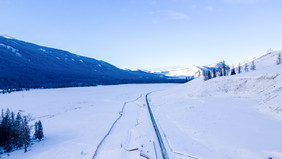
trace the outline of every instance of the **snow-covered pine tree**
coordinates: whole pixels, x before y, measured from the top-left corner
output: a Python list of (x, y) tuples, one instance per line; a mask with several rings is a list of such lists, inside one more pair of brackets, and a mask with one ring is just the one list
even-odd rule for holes
[(16, 139), (15, 137), (16, 142), (17, 142), (15, 146), (17, 147), (15, 148), (19, 148), (23, 146), (23, 142), (24, 143), (22, 138), (20, 137), (22, 132), (21, 130), (22, 126), (22, 122), (23, 120), (21, 115), (20, 112), (18, 112), (16, 117), (15, 124), (15, 129), (17, 130)]
[(42, 140), (44, 136), (43, 131), (43, 127), (41, 122), (39, 119), (38, 124), (38, 134), (37, 138), (40, 140)]
[(204, 81), (208, 80), (207, 71), (203, 70), (203, 73)]
[(252, 61), (251, 66), (250, 70), (251, 69), (252, 70), (256, 70), (256, 67), (254, 61)]
[(207, 71), (207, 76), (208, 80), (212, 78), (211, 73), (210, 71)]
[(234, 65), (232, 65), (231, 74), (232, 75), (236, 75), (236, 71), (235, 70)]
[(22, 130), (20, 137), (22, 141), (23, 139), (24, 147), (25, 147), (24, 151), (26, 154), (27, 150), (28, 145), (29, 147), (30, 141), (30, 127), (28, 125), (29, 120), (28, 120), (27, 116), (24, 116), (23, 121), (21, 126), (22, 126), (21, 130)]
[(227, 76), (226, 68), (225, 61), (223, 61), (223, 70), (222, 68), (223, 72), (223, 76)]
[(281, 64), (281, 53), (279, 53), (277, 59), (277, 65)]
[(41, 141), (44, 136), (43, 131), (43, 127), (41, 122), (39, 119), (39, 121), (35, 123), (35, 128), (34, 137), (35, 139), (39, 139)]
[(38, 122), (35, 122), (34, 127), (34, 131), (35, 129), (33, 137), (35, 139), (39, 138), (38, 137)]
[(216, 69), (214, 67), (213, 72), (213, 77), (214, 79), (217, 75), (216, 74)]
[(4, 123), (3, 121), (4, 127), (4, 132), (3, 137), (5, 140), (4, 144), (4, 148), (6, 152), (10, 152), (12, 149), (11, 133), (11, 122), (10, 111), (11, 110), (7, 109), (5, 115), (5, 117), (3, 119)]
[(245, 72), (248, 72), (249, 70), (249, 65), (247, 64), (246, 63), (244, 68)]
[(242, 67), (240, 63), (239, 62), (238, 66), (237, 70), (238, 68), (238, 74), (240, 74), (242, 69)]

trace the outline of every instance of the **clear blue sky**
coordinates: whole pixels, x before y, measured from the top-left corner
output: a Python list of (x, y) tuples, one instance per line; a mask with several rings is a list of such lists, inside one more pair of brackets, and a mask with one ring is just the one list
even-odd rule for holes
[(236, 64), (263, 54), (270, 48), (277, 50), (282, 49), (282, 0), (277, 0), (0, 0), (0, 32), (22, 40), (42, 45), (66, 50), (81, 55), (91, 57), (109, 62), (121, 68), (134, 68), (147, 69), (168, 66), (177, 66), (188, 67), (198, 65), (210, 64), (224, 60), (230, 64)]

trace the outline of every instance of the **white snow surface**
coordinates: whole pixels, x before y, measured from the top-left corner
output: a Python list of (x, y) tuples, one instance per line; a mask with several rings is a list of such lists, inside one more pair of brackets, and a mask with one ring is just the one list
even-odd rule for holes
[(196, 158), (209, 159), (267, 159), (271, 157), (275, 159), (282, 159), (282, 64), (276, 66), (275, 61), (279, 52), (273, 52), (255, 60), (257, 70), (233, 76), (219, 77), (204, 82), (201, 77), (186, 84), (162, 91), (152, 93), (150, 97), (152, 109), (162, 130), (163, 136), (166, 140), (166, 145), (169, 149), (169, 154), (170, 158), (178, 158), (191, 156)]
[(168, 71), (168, 74), (166, 75), (171, 76), (190, 76), (199, 77), (201, 73), (201, 71), (199, 67), (190, 67), (192, 68), (183, 69)]
[(14, 39), (14, 38), (8, 35), (0, 33), (0, 37), (1, 36), (8, 39)]
[(129, 101), (124, 108), (124, 115), (114, 128), (110, 135), (102, 145), (97, 157), (100, 158), (136, 158), (140, 157), (140, 151), (127, 151), (125, 150), (137, 148), (142, 149), (149, 156), (155, 155), (152, 150), (153, 140), (155, 140), (154, 132), (151, 125), (146, 108), (144, 96), (147, 92), (165, 89), (176, 84), (138, 84), (134, 85), (124, 85), (108, 86), (88, 87), (74, 88), (52, 89), (42, 89), (19, 92), (14, 92), (10, 94), (0, 94), (0, 109), (4, 109), (8, 108), (13, 111), (21, 111), (25, 115), (30, 114), (34, 120), (29, 124), (33, 124), (35, 121), (42, 120), (45, 138), (42, 142), (34, 142), (27, 153), (23, 153), (24, 150), (18, 150), (9, 154), (3, 154), (0, 158), (19, 159), (78, 159), (80, 158), (91, 159), (99, 143), (108, 131), (115, 120), (119, 117), (119, 113), (124, 105), (124, 102)]
[[(276, 59), (279, 51), (275, 51), (254, 60), (257, 70), (246, 72), (232, 76), (218, 77), (205, 82), (201, 77), (185, 84), (166, 84), (124, 85), (57, 89), (33, 90), (26, 92), (16, 92), (9, 94), (0, 95), (0, 108), (9, 108), (14, 111), (22, 110), (24, 114), (30, 113), (35, 121), (41, 119), (46, 137), (43, 141), (34, 143), (25, 155), (22, 149), (0, 157), (14, 159), (67, 159), (92, 158), (96, 149), (100, 142), (112, 127), (111, 131), (102, 143), (95, 159), (111, 159), (115, 158), (126, 159), (142, 159), (141, 154), (151, 159), (161, 156), (160, 151), (152, 124), (149, 117), (144, 95), (150, 92), (149, 101), (170, 159), (267, 159), (271, 157), (275, 159), (282, 159), (282, 64), (276, 66)], [(114, 125), (112, 124), (119, 119)]]

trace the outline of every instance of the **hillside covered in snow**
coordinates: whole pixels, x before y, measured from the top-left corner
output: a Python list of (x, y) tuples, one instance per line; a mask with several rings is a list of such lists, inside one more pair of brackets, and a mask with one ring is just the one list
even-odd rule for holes
[(269, 53), (254, 60), (257, 70), (245, 72), (231, 76), (218, 77), (205, 81), (201, 78), (196, 79), (186, 84), (162, 91), (151, 93), (150, 98), (154, 112), (161, 128), (169, 151), (172, 158), (178, 158), (192, 156), (196, 158), (223, 159), (242, 159), (277, 158), (282, 158), (282, 136), (281, 132), (282, 128), (282, 64), (276, 65), (277, 58), (280, 51)]

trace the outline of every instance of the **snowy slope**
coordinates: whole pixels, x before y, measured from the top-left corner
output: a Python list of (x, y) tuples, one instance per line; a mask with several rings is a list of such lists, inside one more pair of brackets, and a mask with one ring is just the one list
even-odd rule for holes
[(166, 145), (170, 150), (170, 158), (179, 158), (191, 156), (196, 158), (221, 159), (255, 159), (272, 157), (276, 159), (282, 158), (282, 81), (282, 65), (276, 65), (276, 59), (279, 52), (273, 52), (254, 60), (258, 70), (244, 73), (234, 76), (220, 77), (204, 82), (201, 77), (186, 84), (177, 86), (167, 90), (155, 92), (150, 95), (153, 110), (157, 117), (159, 125), (162, 128), (163, 136), (166, 140)]
[(249, 67), (254, 60), (254, 62), (258, 70), (260, 70), (273, 67), (273, 63), (274, 64), (277, 62), (277, 58), (279, 53), (282, 54), (282, 50), (278, 50), (280, 51), (273, 51), (259, 57), (244, 63), (242, 65), (243, 67), (246, 63), (247, 65), (248, 63)]

